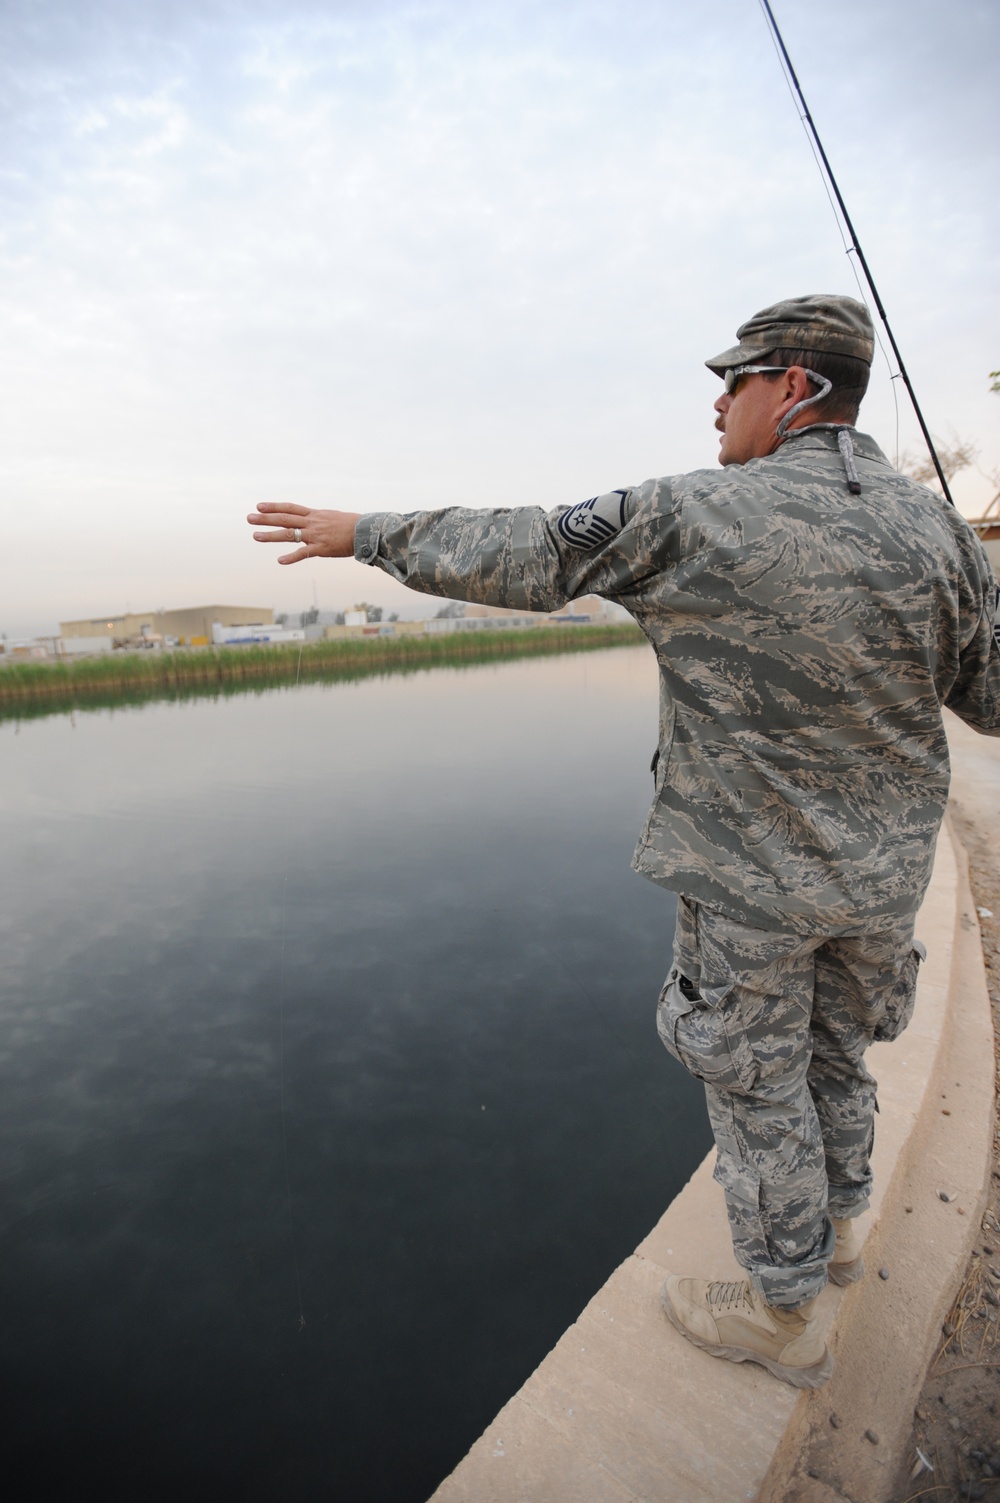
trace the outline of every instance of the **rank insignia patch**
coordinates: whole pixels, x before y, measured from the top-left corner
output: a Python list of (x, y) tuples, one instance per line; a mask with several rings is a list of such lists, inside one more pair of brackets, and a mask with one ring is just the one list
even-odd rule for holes
[(557, 530), (564, 541), (571, 547), (587, 550), (603, 545), (620, 532), (628, 519), (626, 505), (630, 490), (617, 490), (578, 503), (561, 514), (557, 521)]

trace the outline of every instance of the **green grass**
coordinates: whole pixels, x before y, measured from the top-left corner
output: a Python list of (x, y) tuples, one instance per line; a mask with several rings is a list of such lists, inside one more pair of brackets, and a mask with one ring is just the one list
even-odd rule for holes
[(24, 719), (81, 710), (263, 691), (302, 682), (346, 680), (437, 667), (456, 667), (484, 662), (635, 645), (645, 640), (636, 626), (629, 624), (577, 626), (447, 633), (435, 636), (341, 639), (312, 643), (187, 650), (172, 652), (120, 652), (73, 661), (12, 663), (0, 670), (0, 719)]

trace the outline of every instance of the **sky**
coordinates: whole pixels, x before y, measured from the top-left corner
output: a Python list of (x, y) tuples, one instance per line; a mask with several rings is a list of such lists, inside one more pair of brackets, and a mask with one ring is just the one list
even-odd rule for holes
[[(56, 631), (59, 620), (208, 602), (338, 610), (364, 599), (413, 617), (428, 613), (426, 601), (353, 561), (316, 560), (283, 570), (251, 536), (244, 515), (264, 499), (360, 511), (460, 505), (564, 505), (604, 490), (718, 462), (711, 404), (720, 388), (701, 362), (733, 342), (737, 324), (781, 296), (859, 290), (757, 0), (501, 0), (0, 0), (0, 514), (0, 630), (12, 638)], [(987, 374), (1000, 365), (996, 98), (1000, 11), (994, 0), (773, 0), (773, 7), (932, 432), (973, 442), (979, 460), (953, 484), (961, 510), (976, 516), (993, 497), (1000, 460), (1000, 403)], [(919, 433), (894, 370), (879, 353), (861, 423), (891, 455), (919, 450)]]

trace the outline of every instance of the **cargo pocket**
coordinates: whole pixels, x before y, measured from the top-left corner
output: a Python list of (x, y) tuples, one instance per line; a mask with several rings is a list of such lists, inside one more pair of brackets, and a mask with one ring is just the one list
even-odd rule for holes
[(740, 1161), (720, 1146), (713, 1176), (724, 1192), (734, 1245), (740, 1262), (747, 1266), (774, 1261), (774, 1241), (762, 1191), (760, 1172), (749, 1164)]
[(657, 1029), (664, 1045), (694, 1077), (723, 1090), (739, 1094), (751, 1094), (759, 1079), (759, 1069), (748, 1040), (734, 984), (723, 987), (707, 987), (701, 992), (675, 967), (670, 973), (660, 995), (657, 1011)]
[(914, 1008), (919, 965), (926, 956), (926, 949), (920, 941), (916, 941), (895, 982), (888, 990), (873, 1029), (873, 1036), (876, 1041), (893, 1041), (903, 1032), (911, 1020)]

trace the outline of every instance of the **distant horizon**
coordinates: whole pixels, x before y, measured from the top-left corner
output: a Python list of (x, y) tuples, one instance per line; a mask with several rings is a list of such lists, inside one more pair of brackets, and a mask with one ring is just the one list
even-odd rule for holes
[[(13, 635), (0, 629), (0, 639), (9, 644), (60, 638), (62, 626), (113, 621), (121, 616), (165, 615), (185, 611), (207, 610), (211, 608), (271, 611), (277, 624), (277, 617), (299, 618), (313, 610), (313, 605), (287, 610), (256, 602), (249, 604), (237, 601), (221, 601), (217, 599), (210, 602), (194, 602), (190, 605), (157, 607), (145, 610), (128, 607), (121, 610), (76, 617), (61, 616), (55, 624), (55, 630)], [(449, 604), (466, 604), (446, 597), (419, 594), (407, 590), (408, 600), (416, 602), (406, 615), (392, 606), (380, 606), (384, 621), (393, 612), (399, 620), (414, 621), (433, 619), (442, 608)], [(375, 601), (356, 600), (346, 605), (318, 605), (320, 617), (347, 613), (363, 605), (378, 605)], [(613, 612), (629, 613), (614, 601), (604, 601), (605, 605)], [(522, 614), (548, 615), (553, 612), (526, 611)], [(497, 607), (497, 614), (504, 614), (503, 608)], [(580, 600), (593, 598), (588, 594)]]
[[(11, 641), (31, 640), (59, 636), (61, 625), (114, 620), (122, 616), (157, 615), (216, 607), (232, 609), (272, 611), (273, 615), (300, 616), (314, 609), (312, 602), (289, 608), (257, 601), (247, 603), (242, 601), (216, 598), (210, 601), (200, 599), (181, 604), (174, 603), (152, 607), (135, 607), (129, 603), (113, 610), (75, 616), (59, 614), (49, 630), (15, 633), (0, 626), (0, 640)], [(443, 597), (420, 595), (413, 591), (407, 591), (408, 603), (415, 602), (405, 617), (396, 605), (382, 607), (385, 612), (397, 611), (401, 619), (422, 619), (432, 604), (437, 611), (445, 602)], [(344, 605), (330, 605), (319, 603), (318, 608), (321, 615), (342, 613), (353, 609), (362, 603), (359, 598)]]

